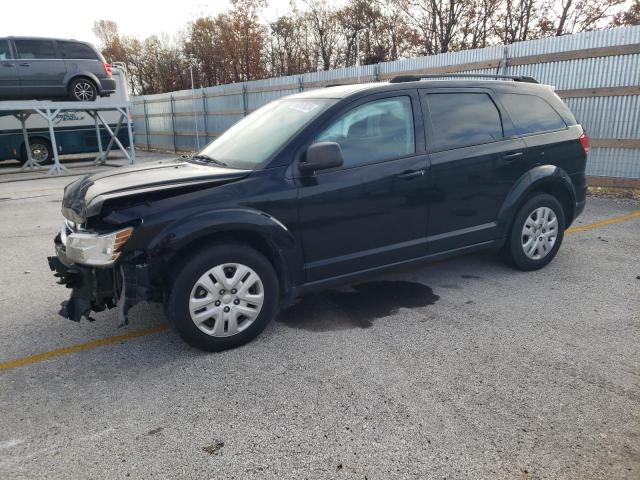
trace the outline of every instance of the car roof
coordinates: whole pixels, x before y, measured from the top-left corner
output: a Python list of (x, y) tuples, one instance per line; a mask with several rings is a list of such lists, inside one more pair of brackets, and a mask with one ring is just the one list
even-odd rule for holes
[(453, 80), (443, 79), (430, 79), (426, 80), (411, 81), (395, 83), (385, 82), (355, 84), (332, 86), (311, 90), (291, 95), (286, 98), (292, 99), (321, 98), (342, 99), (353, 96), (360, 93), (373, 93), (379, 91), (391, 91), (420, 88), (467, 88), (471, 87), (478, 88), (498, 88), (520, 91), (533, 91), (548, 90), (550, 86), (543, 84), (521, 82), (517, 82), (509, 80), (480, 80), (466, 79), (462, 80), (458, 79)]

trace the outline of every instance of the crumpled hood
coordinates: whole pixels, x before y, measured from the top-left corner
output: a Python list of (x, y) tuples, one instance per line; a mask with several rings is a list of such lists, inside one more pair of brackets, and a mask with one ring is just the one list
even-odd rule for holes
[(92, 175), (88, 175), (66, 186), (62, 206), (62, 212), (65, 218), (77, 223), (83, 223), (87, 218), (100, 212), (103, 204), (106, 200), (161, 190), (180, 188), (188, 186), (217, 185), (228, 183), (246, 176), (252, 171), (235, 169), (210, 165), (201, 165), (187, 162), (182, 159), (163, 160), (125, 167), (118, 168)]

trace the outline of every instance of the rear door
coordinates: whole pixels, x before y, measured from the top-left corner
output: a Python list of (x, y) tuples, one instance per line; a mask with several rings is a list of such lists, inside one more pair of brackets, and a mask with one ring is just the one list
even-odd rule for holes
[(487, 89), (439, 89), (421, 89), (421, 98), (429, 119), (427, 126), (427, 149), (430, 154), (433, 195), (430, 211), (428, 229), (429, 253), (437, 253), (497, 239), (498, 234), (498, 213), (508, 193), (518, 178), (527, 171), (524, 155), (525, 145), (522, 140), (511, 135), (512, 130), (510, 121), (498, 105), (491, 91)]
[(18, 67), (18, 72), (24, 96), (42, 97), (59, 96), (64, 96), (66, 92), (64, 81), (66, 74), (66, 69), (64, 61), (58, 52), (54, 41), (45, 39), (15, 39), (14, 43), (17, 51)]
[(356, 101), (321, 129), (314, 141), (333, 141), (341, 145), (345, 164), (339, 168), (317, 172), (312, 176), (297, 176), (298, 200), (305, 260), (306, 282), (313, 282), (426, 255), (426, 227), (428, 212), (428, 157), (424, 150), (424, 131), (419, 99), (416, 90), (375, 95)]
[(67, 72), (91, 72), (100, 78), (105, 76), (104, 66), (96, 51), (88, 45), (83, 43), (72, 41), (64, 41), (58, 40), (56, 43), (63, 56)]
[(16, 62), (13, 57), (10, 43), (8, 39), (0, 39), (0, 100), (19, 96), (20, 90), (17, 67)]

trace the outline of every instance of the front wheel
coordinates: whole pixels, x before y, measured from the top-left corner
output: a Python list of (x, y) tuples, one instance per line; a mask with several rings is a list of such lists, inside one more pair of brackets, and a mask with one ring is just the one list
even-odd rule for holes
[(70, 98), (75, 101), (88, 102), (95, 101), (98, 95), (97, 89), (93, 82), (85, 78), (79, 78), (72, 81), (69, 87)]
[(502, 255), (509, 264), (521, 270), (529, 271), (539, 269), (547, 265), (555, 257), (563, 240), (565, 224), (565, 218), (562, 206), (556, 198), (549, 194), (539, 193), (529, 198), (519, 210), (514, 219), (509, 236), (502, 251)]
[(249, 247), (239, 244), (213, 244), (210, 248), (196, 253), (182, 268), (175, 277), (166, 307), (170, 323), (185, 341), (196, 348), (209, 351), (220, 351), (240, 346), (255, 338), (276, 315), (279, 293), (277, 276), (272, 265), (263, 255)]

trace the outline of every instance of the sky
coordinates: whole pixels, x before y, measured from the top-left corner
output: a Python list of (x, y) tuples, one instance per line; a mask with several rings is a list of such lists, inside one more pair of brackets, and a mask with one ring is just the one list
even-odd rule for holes
[[(80, 2), (68, 0), (3, 0), (1, 36), (37, 36), (70, 38), (97, 43), (99, 42), (91, 30), (95, 20), (114, 20), (118, 25), (122, 34), (144, 38), (150, 35), (163, 33), (174, 35), (184, 28), (189, 21), (202, 15), (215, 15), (228, 9), (231, 3), (227, 0), (193, 0), (165, 1), (116, 0)], [(289, 11), (289, 0), (269, 0), (269, 7), (263, 13), (263, 21), (270, 21)]]

